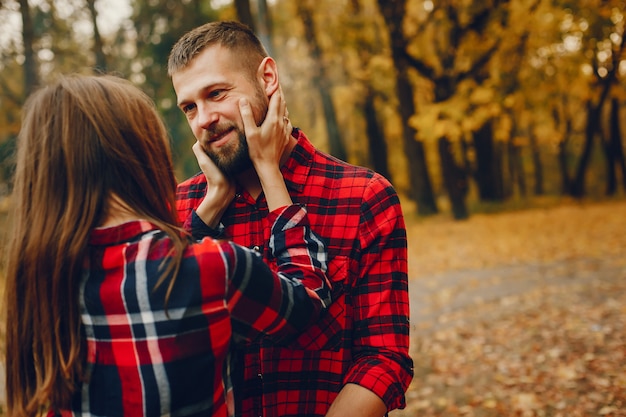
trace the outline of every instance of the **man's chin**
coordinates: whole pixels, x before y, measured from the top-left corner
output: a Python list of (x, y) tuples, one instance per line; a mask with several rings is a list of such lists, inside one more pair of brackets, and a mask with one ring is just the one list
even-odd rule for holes
[(234, 178), (245, 173), (249, 172), (254, 169), (253, 163), (249, 159), (246, 161), (238, 161), (237, 163), (233, 163), (225, 165), (223, 164), (217, 166), (230, 178)]

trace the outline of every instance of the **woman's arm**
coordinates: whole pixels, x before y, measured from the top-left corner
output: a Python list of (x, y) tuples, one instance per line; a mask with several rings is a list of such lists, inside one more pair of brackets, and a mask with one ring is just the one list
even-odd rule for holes
[(285, 153), (291, 137), (292, 126), (287, 116), (288, 112), (280, 87), (270, 98), (266, 116), (261, 126), (256, 126), (251, 107), (247, 99), (241, 99), (239, 103), (240, 112), (246, 134), (250, 158), (258, 176), (265, 195), (269, 211), (292, 204), (292, 200), (287, 190), (280, 168), (280, 163)]
[(330, 285), (326, 275), (327, 263), (327, 254), (325, 244), (311, 231), (305, 209), (294, 205), (289, 205), (269, 213), (269, 219), (273, 219), (272, 236), (269, 243), (270, 249), (277, 260), (277, 270), (273, 271), (256, 252), (232, 243), (223, 242), (222, 246), (227, 256), (230, 274), (227, 295), (227, 301), (233, 324), (233, 337), (235, 341), (250, 340), (262, 334), (271, 336), (274, 341), (278, 342), (297, 334), (318, 318), (320, 314), (330, 303)]

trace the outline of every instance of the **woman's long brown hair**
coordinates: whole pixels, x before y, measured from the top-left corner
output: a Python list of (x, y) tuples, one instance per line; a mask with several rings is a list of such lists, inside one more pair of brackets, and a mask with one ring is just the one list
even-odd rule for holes
[(35, 415), (49, 408), (67, 408), (77, 382), (83, 377), (84, 344), (82, 339), (78, 292), (86, 249), (91, 230), (102, 222), (106, 215), (111, 196), (116, 195), (133, 213), (156, 224), (174, 239), (174, 257), (163, 276), (175, 277), (186, 241), (178, 225), (175, 203), (176, 184), (166, 130), (151, 100), (137, 88), (122, 79), (109, 76), (73, 76), (65, 77), (33, 94), (24, 107), (22, 126), (18, 139), (14, 194), (13, 230), (8, 250), (6, 293), (6, 374), (7, 410), (10, 417)]

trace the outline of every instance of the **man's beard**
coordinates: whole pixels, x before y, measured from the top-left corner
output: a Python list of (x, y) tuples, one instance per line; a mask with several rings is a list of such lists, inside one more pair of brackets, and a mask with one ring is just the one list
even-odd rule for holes
[[(209, 148), (204, 149), (206, 153), (223, 173), (228, 177), (233, 178), (254, 166), (249, 156), (249, 149), (244, 129), (231, 122), (226, 124), (218, 125), (210, 128), (204, 133), (209, 137), (214, 137), (232, 129), (237, 133), (237, 140), (226, 144), (216, 151)], [(257, 127), (262, 124), (267, 114), (269, 99), (258, 85), (254, 95), (254, 100), (250, 100)]]
[(207, 136), (213, 136), (233, 128), (237, 134), (237, 138), (228, 143), (216, 150), (209, 148), (204, 148), (205, 152), (222, 172), (228, 177), (233, 178), (239, 174), (249, 169), (253, 166), (252, 162), (249, 156), (249, 150), (245, 134), (245, 132), (234, 124), (230, 124), (227, 126), (218, 126), (206, 131)]

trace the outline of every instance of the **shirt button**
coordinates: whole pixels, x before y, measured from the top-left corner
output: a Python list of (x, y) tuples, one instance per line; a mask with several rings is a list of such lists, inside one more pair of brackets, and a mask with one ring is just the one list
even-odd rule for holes
[[(260, 247), (257, 245), (255, 245), (252, 249), (257, 252), (261, 251), (260, 250)], [(261, 374), (258, 375), (261, 376)]]

